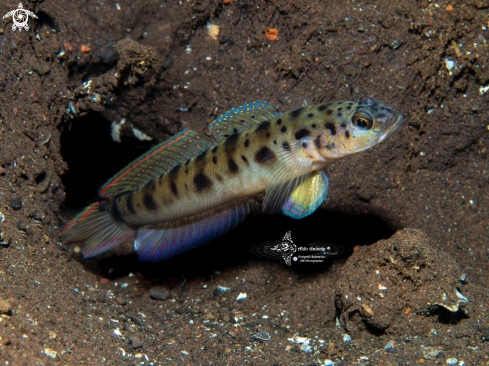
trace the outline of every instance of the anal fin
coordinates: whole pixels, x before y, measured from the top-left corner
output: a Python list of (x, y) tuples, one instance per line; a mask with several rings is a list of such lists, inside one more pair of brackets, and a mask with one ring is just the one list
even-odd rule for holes
[(247, 204), (234, 204), (214, 209), (192, 217), (156, 225), (141, 229), (137, 232), (137, 236), (134, 245), (139, 261), (148, 263), (160, 261), (188, 251), (196, 247), (212, 240), (222, 235), (243, 221), (249, 209)]

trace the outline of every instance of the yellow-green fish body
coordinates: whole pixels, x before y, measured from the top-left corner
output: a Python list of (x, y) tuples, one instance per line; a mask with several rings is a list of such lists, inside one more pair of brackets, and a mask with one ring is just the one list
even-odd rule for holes
[(279, 113), (267, 103), (259, 101), (235, 108), (222, 115), (209, 126), (210, 138), (187, 129), (143, 155), (110, 180), (100, 191), (100, 195), (108, 199), (88, 207), (63, 228), (63, 242), (86, 240), (83, 256), (90, 257), (112, 248), (136, 232), (135, 248), (141, 261), (152, 262), (171, 257), (220, 236), (243, 220), (249, 208), (243, 201), (248, 197), (265, 191), (264, 212), (271, 213), (280, 212), (294, 218), (302, 218), (312, 213), (326, 198), (329, 180), (323, 170), (332, 162), (347, 155), (362, 151), (375, 145), (402, 126), (402, 114), (367, 96), (357, 102), (339, 102), (302, 107), (289, 112)]

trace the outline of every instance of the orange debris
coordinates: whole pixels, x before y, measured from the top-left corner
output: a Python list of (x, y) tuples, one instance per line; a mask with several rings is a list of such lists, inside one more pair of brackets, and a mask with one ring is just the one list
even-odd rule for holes
[(90, 47), (83, 45), (81, 47), (81, 52), (87, 53), (90, 52), (91, 48), (90, 50)]
[(276, 29), (270, 28), (266, 28), (265, 30), (265, 34), (267, 38), (271, 41), (275, 41), (278, 38), (279, 34), (278, 30)]
[(450, 5), (449, 4), (446, 8), (446, 11), (450, 12), (453, 11), (453, 7)]
[(410, 311), (411, 313), (411, 308), (408, 307), (405, 311), (405, 314), (408, 315), (409, 315)]
[(71, 52), (73, 49), (72, 45), (69, 43), (64, 43), (64, 47), (66, 48)]
[(231, 5), (233, 3), (232, 0), (224, 0), (223, 3), (223, 4), (227, 5)]

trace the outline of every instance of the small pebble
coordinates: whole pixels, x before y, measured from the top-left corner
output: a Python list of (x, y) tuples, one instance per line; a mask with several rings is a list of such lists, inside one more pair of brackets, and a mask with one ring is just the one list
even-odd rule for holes
[(0, 314), (9, 315), (9, 317), (12, 313), (12, 309), (11, 305), (7, 301), (0, 299)]
[(132, 336), (131, 339), (132, 349), (142, 348), (143, 346), (143, 344), (140, 338), (136, 336)]
[(154, 287), (149, 290), (149, 295), (151, 299), (156, 300), (160, 300), (162, 301), (171, 298), (171, 294), (169, 291), (162, 287), (158, 286), (159, 287)]
[(446, 364), (450, 365), (454, 365), (458, 363), (458, 359), (454, 358), (450, 358), (446, 360)]
[(229, 291), (230, 289), (225, 287), (219, 286), (218, 287), (214, 289), (213, 294), (214, 298), (219, 297), (225, 293), (223, 292)]
[(106, 296), (105, 294), (101, 294), (97, 297), (97, 301), (103, 303), (107, 302), (106, 301)]
[(17, 210), (16, 211), (21, 209), (23, 204), (21, 198), (16, 198), (11, 201), (10, 205), (13, 210)]
[(253, 335), (253, 339), (254, 338), (264, 341), (267, 341), (271, 339), (271, 336), (266, 332), (263, 332)]
[(398, 353), (398, 349), (395, 347), (395, 343), (392, 339), (391, 341), (389, 341), (385, 347), (385, 350), (390, 353)]
[(442, 351), (434, 347), (426, 347), (422, 349), (424, 359), (433, 360), (438, 357), (441, 352)]
[(140, 319), (129, 313), (127, 313), (125, 314), (127, 318), (133, 322), (138, 325), (142, 325), (142, 321)]

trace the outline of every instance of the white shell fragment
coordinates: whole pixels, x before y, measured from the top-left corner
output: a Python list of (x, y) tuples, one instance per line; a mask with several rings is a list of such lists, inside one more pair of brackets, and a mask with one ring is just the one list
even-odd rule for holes
[(49, 357), (54, 359), (56, 358), (58, 354), (57, 351), (56, 351), (52, 349), (47, 348), (45, 349), (44, 350), (44, 354)]
[(467, 298), (461, 294), (458, 290), (457, 288), (455, 291), (458, 298), (461, 299), (461, 302), (466, 303), (470, 302), (469, 301), (468, 298)]
[(119, 328), (116, 328), (113, 332), (116, 336), (121, 337), (122, 337), (122, 333), (120, 332)]
[(311, 352), (312, 350), (312, 349), (309, 344), (310, 342), (310, 340), (308, 340), (302, 344), (300, 348), (302, 350), (300, 351), (307, 352)]
[(449, 72), (450, 76), (452, 74), (452, 70), (455, 66), (455, 62), (447, 58), (445, 60), (446, 67)]
[(300, 347), (301, 351), (306, 352), (311, 352), (312, 348), (311, 349), (310, 342), (312, 340), (306, 337), (299, 336), (298, 334), (295, 334), (293, 337), (288, 339), (289, 342), (292, 342), (296, 344), (300, 344), (301, 345)]
[(298, 344), (302, 344), (310, 340), (306, 337), (299, 336), (299, 334), (295, 334), (293, 337), (288, 339), (288, 341)]
[(271, 338), (270, 334), (266, 332), (263, 332), (253, 335), (253, 338), (258, 339), (264, 341), (269, 341)]
[(237, 298), (236, 300), (238, 301), (243, 300), (247, 298), (247, 294), (245, 293), (240, 293)]
[[(458, 299), (458, 301), (454, 304), (453, 302), (452, 304), (438, 303), (435, 304), (443, 307), (452, 312), (457, 312), (460, 308), (460, 304), (465, 304), (469, 302), (469, 299), (467, 298), (458, 291), (458, 289), (455, 289), (455, 294)], [(444, 293), (442, 298), (444, 302), (445, 301), (448, 300), (448, 296)]]
[(113, 121), (111, 125), (111, 136), (114, 142), (121, 143), (120, 133), (121, 131), (122, 126), (125, 124), (126, 121), (125, 117), (118, 122)]
[(153, 138), (147, 135), (143, 132), (139, 130), (134, 127), (133, 126), (132, 131), (134, 136), (141, 141), (151, 141)]

